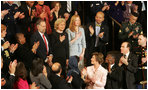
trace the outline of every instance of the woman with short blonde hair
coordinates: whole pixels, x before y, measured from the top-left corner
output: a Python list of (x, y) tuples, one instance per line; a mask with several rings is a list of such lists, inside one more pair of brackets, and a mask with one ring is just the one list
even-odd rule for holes
[(54, 29), (57, 30), (58, 30), (59, 24), (63, 22), (66, 24), (66, 20), (64, 18), (60, 18), (56, 20), (54, 24)]

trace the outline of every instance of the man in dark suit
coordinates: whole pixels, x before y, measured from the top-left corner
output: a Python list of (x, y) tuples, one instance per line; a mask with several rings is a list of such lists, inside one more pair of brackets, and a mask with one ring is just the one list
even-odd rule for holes
[(47, 63), (51, 61), (52, 59), (52, 55), (51, 46), (49, 41), (50, 41), (48, 36), (46, 32), (45, 33), (46, 29), (46, 22), (44, 20), (40, 19), (36, 22), (36, 23), (38, 31), (37, 31), (31, 36), (30, 43), (32, 47), (36, 41), (37, 43), (39, 41), (40, 44), (37, 50), (36, 51), (36, 55), (42, 59), (45, 61), (43, 62), (47, 62)]
[(94, 52), (102, 52), (105, 56), (106, 52), (106, 46), (108, 43), (109, 33), (109, 29), (107, 25), (103, 22), (104, 20), (104, 13), (100, 11), (98, 12), (97, 13), (95, 17), (95, 22), (93, 22), (93, 23), (89, 25), (89, 27), (86, 31), (86, 42), (87, 46), (86, 51), (86, 58), (88, 58), (87, 62), (89, 66), (90, 64), (91, 54)]
[(54, 63), (52, 66), (52, 69), (53, 73), (52, 74), (49, 78), (50, 81), (52, 85), (53, 90), (54, 89), (72, 89), (72, 87), (70, 83), (72, 82), (73, 77), (70, 77), (69, 81), (68, 79), (68, 84), (66, 80), (61, 77), (60, 76), (62, 71), (62, 67), (61, 67), (60, 63), (56, 63), (58, 62)]
[(136, 87), (135, 82), (135, 78), (134, 74), (137, 72), (138, 66), (138, 59), (136, 55), (130, 52), (131, 46), (129, 42), (123, 42), (121, 45), (121, 46), (120, 50), (121, 48), (121, 53), (124, 55), (120, 57), (122, 58), (120, 58), (118, 66), (120, 67), (120, 71), (122, 71), (122, 76), (118, 76), (122, 79), (122, 88), (125, 89), (135, 89)]
[(24, 13), (25, 16), (26, 17), (20, 20), (19, 19), (19, 24), (21, 27), (22, 32), (21, 30), (21, 32), (25, 34), (23, 35), (25, 35), (27, 39), (26, 39), (28, 43), (29, 41), (27, 40), (30, 40), (30, 37), (33, 32), (34, 28), (34, 25), (37, 20), (36, 16), (35, 18), (35, 12), (36, 14), (35, 9), (36, 9), (34, 5), (34, 1), (27, 1), (19, 7), (19, 11), (23, 13)]
[(121, 80), (119, 76), (121, 76), (122, 72), (120, 70), (118, 66), (117, 55), (118, 52), (113, 51), (109, 51), (111, 52), (108, 52), (104, 65), (103, 65), (108, 71), (109, 72), (107, 76), (107, 81), (105, 87), (107, 89), (118, 89), (122, 87), (120, 85), (121, 81)]

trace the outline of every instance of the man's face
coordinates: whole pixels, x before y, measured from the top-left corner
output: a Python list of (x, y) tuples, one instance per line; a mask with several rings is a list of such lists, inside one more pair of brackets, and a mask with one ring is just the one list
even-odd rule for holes
[(127, 47), (127, 43), (125, 42), (124, 41), (121, 45), (121, 49), (120, 47), (121, 51), (122, 54), (127, 54), (129, 52), (129, 48)]
[(40, 31), (38, 32), (45, 33), (46, 29), (46, 23), (44, 22), (40, 22), (39, 26), (38, 24), (37, 27), (38, 30)]
[(148, 40), (144, 37), (142, 36), (144, 35), (139, 35), (138, 39), (138, 43), (140, 46), (146, 43), (147, 41)]
[(20, 43), (21, 45), (22, 43), (22, 45), (26, 43), (26, 39), (22, 33), (18, 38), (20, 39), (18, 39)]
[(132, 15), (131, 15), (129, 20), (131, 24), (134, 24), (137, 20), (138, 18)]
[(99, 24), (101, 24), (104, 20), (104, 14), (101, 13), (97, 13), (95, 17), (96, 22)]
[(34, 4), (34, 1), (26, 1), (27, 5), (31, 8)]
[(106, 56), (105, 62), (107, 63), (114, 64), (115, 59), (109, 54)]

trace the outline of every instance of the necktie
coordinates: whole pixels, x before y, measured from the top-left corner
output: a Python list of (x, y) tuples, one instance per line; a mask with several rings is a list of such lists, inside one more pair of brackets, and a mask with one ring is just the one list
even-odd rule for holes
[(123, 56), (126, 60), (126, 55), (124, 55)]
[(101, 27), (101, 25), (100, 24), (96, 24), (96, 26)]
[(29, 17), (31, 14), (31, 8), (29, 8)]
[(71, 12), (71, 1), (67, 1), (67, 11), (70, 12)]
[(47, 52), (47, 56), (48, 54), (48, 48), (46, 40), (44, 35), (43, 33), (43, 37), (46, 48)]

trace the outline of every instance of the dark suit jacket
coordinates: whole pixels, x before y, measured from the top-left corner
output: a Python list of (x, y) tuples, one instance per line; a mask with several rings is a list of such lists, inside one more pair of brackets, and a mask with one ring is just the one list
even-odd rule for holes
[(52, 74), (50, 77), (50, 79), (49, 79), (52, 85), (52, 88), (55, 89), (72, 89), (71, 84), (68, 84), (65, 79), (62, 78), (58, 76), (53, 73)]
[[(2, 50), (1, 48), (1, 55), (3, 59), (3, 70), (2, 68), (3, 73), (6, 73), (4, 74), (8, 73), (10, 61), (13, 59), (11, 59), (13, 55), (12, 52), (11, 54), (9, 49), (6, 49)], [(5, 41), (1, 40), (1, 46), (5, 43), (6, 39)]]
[[(28, 27), (30, 27), (31, 31), (32, 32), (33, 32), (33, 28), (34, 28), (33, 24), (36, 23), (37, 19), (35, 16), (31, 21), (31, 18), (32, 12), (30, 16), (29, 15), (29, 11), (26, 3), (22, 5), (19, 7), (19, 10), (21, 13), (24, 12), (25, 18), (20, 20), (19, 23), (20, 21), (19, 25), (21, 26), (22, 31), (26, 36), (26, 32), (28, 35)], [(31, 9), (31, 13), (33, 9), (37, 9), (33, 6)]]
[(36, 33), (35, 31), (31, 37), (30, 41), (31, 45), (31, 47), (34, 43), (35, 42), (39, 41), (40, 44), (36, 52), (37, 56), (43, 59), (44, 61), (48, 55), (52, 54), (50, 42), (48, 35), (45, 33), (44, 34), (47, 39), (48, 43), (48, 45), (49, 51), (47, 56), (46, 51), (47, 53), (46, 48), (46, 46), (43, 39), (42, 38), (38, 31), (36, 31)]
[(134, 74), (137, 72), (138, 66), (138, 59), (136, 55), (131, 53), (130, 53), (128, 57), (128, 65), (127, 66), (123, 64), (120, 68), (120, 69), (122, 72), (123, 73), (125, 73), (125, 76), (122, 74), (124, 76), (120, 77), (122, 78), (122, 84), (124, 84), (125, 84), (125, 83), (123, 83), (123, 80), (126, 80), (126, 83), (127, 88), (130, 89), (135, 89), (136, 87), (135, 82), (135, 78)]
[(28, 71), (30, 67), (31, 67), (33, 59), (35, 58), (35, 54), (32, 52), (30, 46), (29, 48), (29, 44), (26, 43), (22, 45), (20, 44), (19, 44), (17, 49), (16, 49), (15, 53), (14, 53), (17, 60), (23, 62), (25, 65)]
[[(86, 53), (89, 55), (91, 55), (91, 53), (96, 51), (100, 52), (104, 52), (105, 54), (105, 49), (104, 51), (105, 47), (105, 46), (109, 39), (109, 29), (107, 25), (103, 22), (101, 25), (100, 33), (103, 32), (104, 32), (104, 34), (103, 38), (99, 38), (98, 46), (98, 50), (95, 50), (96, 35), (96, 31), (95, 28), (96, 30), (95, 26), (95, 22), (87, 26), (86, 33), (85, 31), (86, 41), (86, 46), (87, 44)], [(94, 33), (91, 37), (90, 35), (89, 26), (92, 25), (94, 29)]]
[[(10, 75), (6, 77), (6, 73), (5, 75), (2, 71), (1, 73), (1, 78), (4, 78), (6, 80), (6, 84), (0, 88), (3, 89), (12, 89), (14, 81), (15, 81), (15, 76), (11, 75)], [(7, 77), (8, 77), (8, 78), (7, 79)]]
[[(121, 84), (121, 78), (119, 77), (123, 74), (122, 73), (119, 68), (117, 64), (114, 64), (112, 68), (111, 69), (111, 73), (108, 73), (107, 77), (107, 81), (105, 87), (107, 89), (117, 89), (121, 88), (120, 82)], [(107, 67), (109, 66), (107, 65), (106, 65)]]

